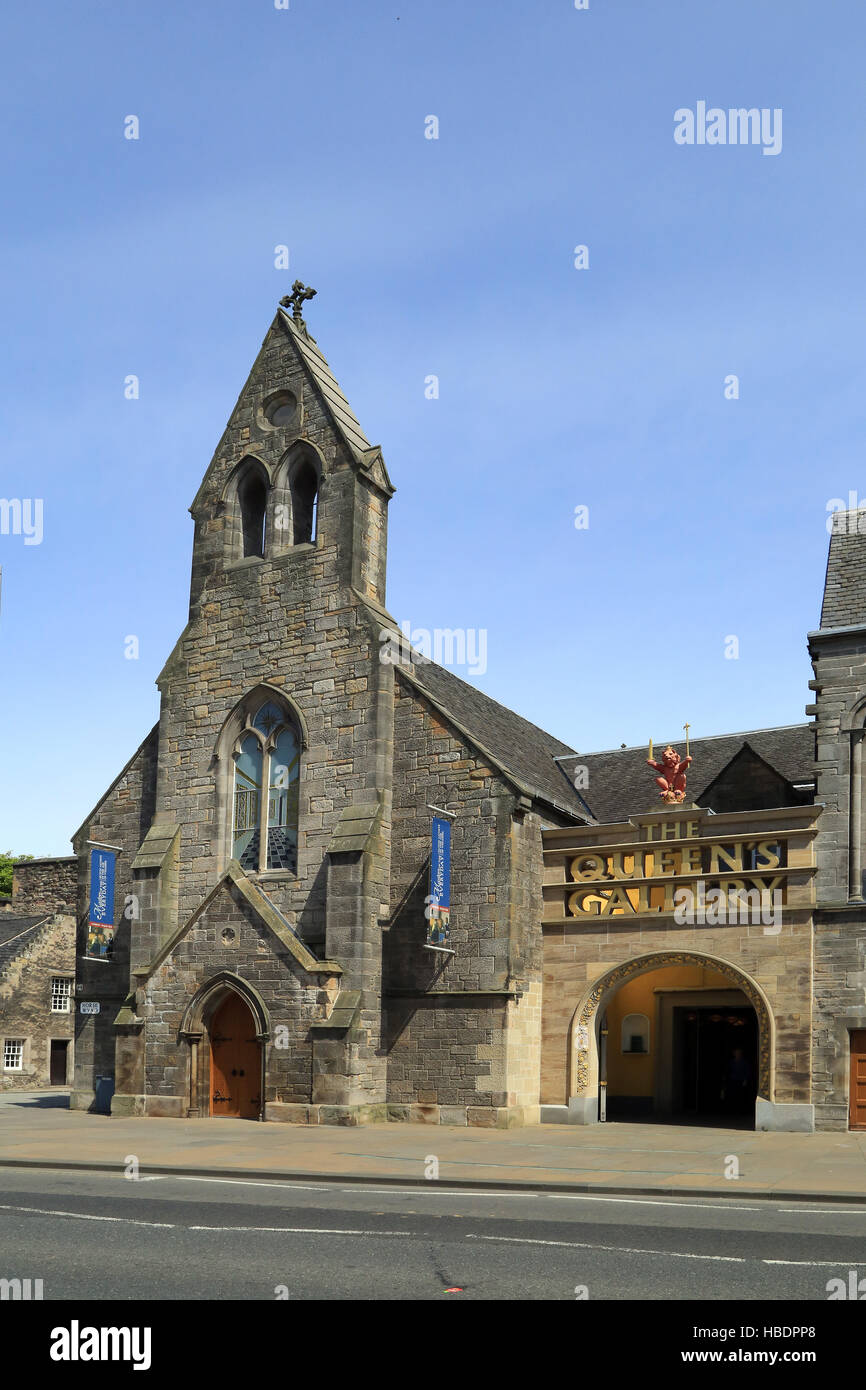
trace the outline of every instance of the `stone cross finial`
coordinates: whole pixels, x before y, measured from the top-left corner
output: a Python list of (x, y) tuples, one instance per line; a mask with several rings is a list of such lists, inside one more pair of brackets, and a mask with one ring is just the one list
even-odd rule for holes
[(301, 312), (301, 307), (304, 301), (312, 299), (316, 295), (317, 291), (304, 285), (300, 280), (296, 280), (292, 287), (292, 294), (284, 296), (280, 301), (281, 306), (292, 309), (293, 322), (302, 330), (306, 330), (306, 325)]

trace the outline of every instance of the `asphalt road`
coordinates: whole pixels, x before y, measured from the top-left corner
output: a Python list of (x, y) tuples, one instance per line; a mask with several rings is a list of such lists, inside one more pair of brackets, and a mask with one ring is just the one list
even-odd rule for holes
[(166, 1177), (140, 1179), (42, 1170), (0, 1169), (0, 1278), (42, 1278), (44, 1299), (263, 1300), (282, 1296), (294, 1300), (423, 1300), (447, 1297), (489, 1300), (576, 1299), (584, 1286), (589, 1300), (826, 1300), (828, 1279), (866, 1276), (866, 1207), (796, 1206), (759, 1201), (652, 1199), (546, 1194), (466, 1193), (433, 1182), (407, 1190)]

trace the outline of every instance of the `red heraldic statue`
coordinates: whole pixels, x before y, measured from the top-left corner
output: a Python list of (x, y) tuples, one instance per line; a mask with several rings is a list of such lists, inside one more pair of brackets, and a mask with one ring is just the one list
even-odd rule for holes
[[(685, 800), (686, 780), (686, 770), (693, 759), (688, 754), (683, 760), (669, 744), (663, 752), (661, 762), (654, 761), (651, 755), (647, 760), (648, 765), (661, 774), (655, 781), (660, 790), (661, 799), (667, 803), (679, 804)], [(653, 749), (650, 745), (650, 755)]]

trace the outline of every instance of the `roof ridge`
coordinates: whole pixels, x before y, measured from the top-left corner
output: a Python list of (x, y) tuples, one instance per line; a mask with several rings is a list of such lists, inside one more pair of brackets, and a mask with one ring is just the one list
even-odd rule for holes
[(317, 342), (306, 331), (300, 330), (286, 310), (281, 306), (277, 311), (281, 322), (290, 333), (303, 364), (321, 395), (336, 429), (353, 455), (357, 457), (365, 450), (375, 447), (367, 437), (344, 392)]
[[(689, 741), (690, 745), (724, 739), (746, 739), (752, 735), (778, 732), (796, 729), (810, 730), (812, 726), (807, 720), (797, 723), (778, 726), (767, 726), (762, 728), (742, 731), (738, 730), (727, 733), (694, 737), (690, 736)], [(646, 748), (647, 742), (634, 745), (622, 746), (614, 748), (586, 750), (577, 754), (562, 754), (563, 760), (573, 756), (588, 757), (619, 753), (634, 752)], [(653, 743), (658, 746), (675, 740), (654, 739)], [(679, 742), (683, 742), (683, 736), (678, 735)]]

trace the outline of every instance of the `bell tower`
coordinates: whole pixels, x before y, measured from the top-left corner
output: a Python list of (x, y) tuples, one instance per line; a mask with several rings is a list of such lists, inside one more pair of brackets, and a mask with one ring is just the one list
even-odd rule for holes
[(300, 312), (303, 303), (317, 293), (296, 280), (292, 295), (283, 298), (190, 509), (195, 522), (190, 608), (192, 618), (208, 595), (234, 588), (247, 592), (253, 570), (306, 587), (311, 583), (337, 581), (379, 606), (384, 606), (387, 534), (387, 505), (394, 491), (379, 447), (370, 444)]

